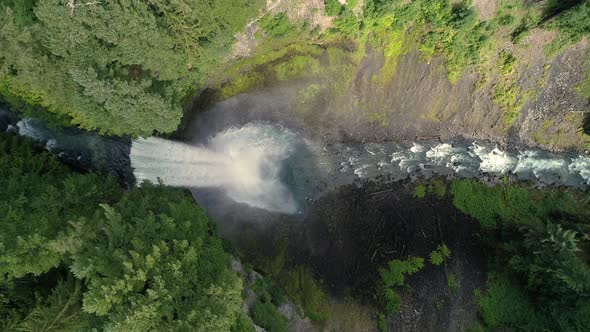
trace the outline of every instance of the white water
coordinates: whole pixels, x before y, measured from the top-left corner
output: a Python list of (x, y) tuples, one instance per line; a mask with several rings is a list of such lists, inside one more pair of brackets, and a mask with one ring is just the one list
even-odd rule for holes
[[(298, 205), (292, 193), (296, 193), (298, 198), (315, 196), (316, 183), (322, 183), (334, 186), (350, 183), (357, 178), (371, 178), (381, 175), (387, 175), (394, 180), (424, 178), (435, 176), (450, 176), (480, 178), (487, 175), (498, 176), (508, 175), (519, 180), (530, 180), (540, 185), (560, 185), (586, 189), (590, 188), (590, 157), (579, 154), (555, 154), (538, 150), (506, 151), (492, 144), (482, 142), (450, 144), (446, 143), (414, 143), (410, 145), (391, 143), (373, 143), (361, 145), (336, 144), (328, 146), (319, 143), (303, 145), (301, 140), (296, 134), (281, 127), (252, 123), (239, 128), (230, 128), (209, 138), (203, 145), (197, 146), (156, 138), (133, 141), (130, 154), (131, 165), (138, 183), (147, 180), (154, 182), (159, 180), (168, 185), (190, 188), (219, 188), (232, 200), (255, 207), (277, 212), (292, 213), (297, 211)], [(17, 125), (20, 134), (45, 142), (48, 150), (55, 148), (80, 149), (70, 141), (83, 141), (78, 137), (59, 135), (28, 119), (23, 119)], [(298, 153), (307, 148), (312, 157), (301, 157)], [(288, 185), (281, 176), (285, 169), (290, 176)], [(96, 141), (92, 140), (86, 144), (94, 145)], [(108, 149), (120, 147), (110, 144)]]
[(287, 130), (267, 125), (249, 125), (239, 128), (230, 128), (210, 138), (208, 142), (200, 147), (154, 137), (134, 141), (131, 150), (131, 165), (138, 183), (144, 180), (155, 182), (159, 180), (168, 185), (190, 188), (205, 187), (222, 189), (228, 197), (237, 202), (276, 212), (293, 213), (297, 210), (297, 205), (289, 190), (280, 179), (283, 162), (294, 152), (296, 135)]
[(542, 184), (571, 186), (581, 188), (587, 188), (590, 184), (590, 157), (578, 154), (554, 154), (536, 150), (525, 150), (511, 153), (489, 144), (475, 142), (468, 146), (454, 145), (446, 143), (420, 144), (415, 143), (409, 148), (396, 144), (371, 144), (356, 148), (345, 147), (339, 149), (342, 155), (347, 157), (340, 165), (342, 172), (352, 172), (362, 178), (368, 178), (383, 174), (388, 174), (395, 179), (402, 179), (421, 176), (428, 177), (435, 175), (456, 175), (462, 177), (479, 177), (483, 175), (512, 175), (521, 180), (532, 180)]

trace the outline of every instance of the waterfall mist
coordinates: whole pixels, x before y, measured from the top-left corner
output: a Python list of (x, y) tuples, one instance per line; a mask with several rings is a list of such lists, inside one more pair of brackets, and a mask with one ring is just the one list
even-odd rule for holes
[(284, 128), (262, 124), (248, 124), (240, 128), (231, 127), (209, 138), (206, 143), (197, 146), (154, 137), (134, 141), (130, 153), (131, 165), (138, 183), (147, 180), (154, 182), (161, 180), (164, 184), (188, 188), (220, 188), (228, 197), (237, 202), (275, 212), (294, 213), (298, 210), (297, 203), (290, 191), (282, 182), (282, 172), (285, 161), (294, 153), (297, 147), (297, 136)]

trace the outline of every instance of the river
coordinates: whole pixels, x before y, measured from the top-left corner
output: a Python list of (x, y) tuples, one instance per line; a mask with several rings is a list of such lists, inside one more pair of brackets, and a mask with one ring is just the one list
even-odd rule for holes
[(183, 142), (154, 137), (134, 140), (104, 136), (74, 128), (56, 129), (38, 120), (20, 119), (6, 109), (0, 110), (0, 130), (15, 131), (39, 142), (75, 168), (113, 174), (128, 186), (146, 180), (197, 190), (209, 188), (232, 201), (269, 211), (289, 214), (301, 212), (305, 201), (313, 200), (330, 188), (351, 183), (358, 179), (418, 180), (431, 177), (497, 179), (504, 177), (519, 181), (531, 181), (540, 186), (564, 186), (587, 190), (590, 186), (590, 157), (579, 153), (565, 153), (557, 154), (535, 149), (513, 150), (505, 149), (491, 142), (458, 140), (453, 142), (425, 141), (416, 142), (328, 143), (310, 135), (287, 121), (275, 121), (258, 113), (244, 112), (235, 98), (216, 105), (210, 110), (196, 117), (187, 128), (188, 134)]

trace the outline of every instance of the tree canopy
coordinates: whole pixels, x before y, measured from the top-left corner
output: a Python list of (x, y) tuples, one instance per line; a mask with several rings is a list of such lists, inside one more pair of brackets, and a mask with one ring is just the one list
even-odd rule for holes
[(230, 257), (224, 252), (220, 238), (209, 235), (215, 231), (203, 210), (196, 207), (184, 193), (157, 186), (144, 185), (141, 189), (132, 191), (114, 206), (103, 205), (104, 212), (90, 226), (94, 230), (83, 232), (81, 249), (74, 254), (71, 269), (76, 277), (86, 280), (88, 288), (83, 297), (83, 307), (86, 312), (108, 317), (107, 330), (128, 331), (173, 330), (214, 331), (229, 331), (241, 306), (241, 280), (228, 269)]
[(155, 131), (168, 132), (175, 130), (181, 118), (184, 99), (214, 67), (223, 52), (228, 49), (235, 33), (245, 26), (249, 18), (255, 15), (262, 2), (258, 0), (230, 0), (212, 1), (194, 0), (134, 1), (124, 0), (82, 3), (63, 0), (12, 0), (0, 5), (0, 42), (3, 46), (0, 50), (0, 95), (19, 98), (30, 104), (45, 107), (49, 112), (68, 116), (72, 123), (86, 129), (97, 129), (104, 133), (149, 136)]
[(587, 195), (571, 191), (550, 189), (546, 190), (531, 189), (522, 184), (487, 186), (474, 180), (455, 180), (450, 188), (455, 206), (476, 219), (491, 233), (490, 244), (494, 254), (490, 256), (491, 274), (486, 291), (478, 295), (483, 321), (492, 329), (550, 330), (559, 331), (586, 331), (590, 328), (590, 266), (587, 259), (590, 207)]
[(49, 330), (86, 331), (93, 328), (110, 331), (228, 331), (237, 318), (241, 307), (242, 280), (230, 270), (230, 256), (224, 250), (213, 224), (202, 209), (195, 204), (189, 194), (181, 190), (146, 183), (141, 187), (123, 193), (114, 179), (94, 174), (78, 174), (71, 171), (46, 152), (38, 153), (29, 141), (15, 136), (0, 136), (0, 225), (0, 330), (30, 331)]
[(30, 144), (15, 136), (0, 137), (0, 223), (0, 273), (10, 278), (17, 278), (28, 274), (39, 275), (59, 265), (67, 249), (67, 229), (81, 217), (91, 216), (97, 208), (99, 203), (116, 199), (121, 194), (116, 182), (112, 177), (105, 178), (92, 174), (85, 175), (72, 173), (53, 156), (46, 152), (38, 154)]

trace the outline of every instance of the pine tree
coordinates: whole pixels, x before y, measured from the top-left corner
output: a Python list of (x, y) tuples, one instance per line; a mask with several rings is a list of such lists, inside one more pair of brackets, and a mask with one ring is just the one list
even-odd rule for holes
[(73, 256), (72, 270), (76, 277), (87, 281), (88, 289), (84, 294), (84, 311), (106, 318), (106, 328), (118, 331), (175, 330), (182, 329), (196, 331), (219, 331), (228, 330), (235, 320), (240, 309), (241, 280), (229, 270), (229, 256), (224, 252), (220, 239), (214, 236), (213, 226), (203, 211), (194, 204), (191, 197), (183, 192), (145, 184), (142, 188), (133, 190), (114, 206), (103, 205), (104, 212), (93, 222), (94, 229), (85, 229), (81, 250)]
[(70, 173), (68, 169), (59, 163), (54, 156), (47, 153), (38, 154), (27, 140), (19, 137), (0, 135), (0, 210), (0, 275), (10, 278), (23, 276), (29, 273), (40, 275), (59, 265), (62, 261), (66, 252), (71, 249), (68, 233), (72, 224), (77, 222), (79, 218), (91, 216), (97, 209), (98, 203), (108, 201), (118, 196), (118, 185), (113, 178), (105, 178), (92, 174), (84, 175)]

